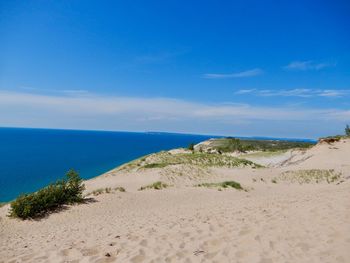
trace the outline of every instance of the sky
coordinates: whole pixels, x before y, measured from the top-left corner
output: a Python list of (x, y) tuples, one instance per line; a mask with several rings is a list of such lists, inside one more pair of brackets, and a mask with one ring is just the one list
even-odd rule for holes
[(30, 127), (97, 130), (156, 131), (238, 136), (261, 136), (303, 138), (310, 138), (343, 133), (345, 125), (350, 122), (350, 2), (345, 0), (247, 1), (89, 1), (32, 1), (0, 0), (0, 127)]

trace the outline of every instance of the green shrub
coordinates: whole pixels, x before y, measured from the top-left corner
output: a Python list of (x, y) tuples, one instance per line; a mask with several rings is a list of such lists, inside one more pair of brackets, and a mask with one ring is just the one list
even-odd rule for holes
[(195, 144), (194, 143), (190, 143), (188, 147), (189, 150), (194, 151), (194, 148)]
[(78, 202), (82, 200), (82, 194), (85, 188), (86, 187), (82, 184), (82, 180), (80, 177), (78, 173), (73, 170), (71, 170), (66, 174), (67, 180), (67, 191), (68, 195), (67, 196), (67, 200), (69, 203)]
[(66, 180), (60, 180), (55, 183), (43, 188), (38, 191), (34, 193), (29, 194), (21, 195), (15, 200), (11, 204), (10, 216), (17, 217), (24, 219), (37, 217), (49, 211), (56, 209), (65, 204), (69, 204), (77, 202), (81, 202), (83, 200), (82, 193), (84, 189), (84, 185), (82, 184), (82, 180), (79, 176), (74, 170), (70, 170), (66, 175)]
[(167, 164), (165, 163), (150, 163), (145, 165), (142, 167), (147, 168), (152, 168), (150, 169), (155, 168), (163, 168), (167, 166)]
[(350, 129), (349, 125), (346, 125), (345, 132), (346, 136), (350, 136)]

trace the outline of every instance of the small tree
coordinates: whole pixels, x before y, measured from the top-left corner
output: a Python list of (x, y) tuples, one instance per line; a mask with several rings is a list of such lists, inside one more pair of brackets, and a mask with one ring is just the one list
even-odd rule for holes
[(82, 200), (82, 194), (85, 188), (84, 184), (82, 184), (82, 180), (77, 172), (72, 169), (66, 173), (67, 181), (68, 198), (68, 202), (78, 202)]
[(194, 149), (195, 144), (194, 143), (190, 143), (188, 147), (189, 150), (193, 151)]
[(349, 125), (346, 125), (345, 132), (346, 136), (350, 136), (350, 129)]

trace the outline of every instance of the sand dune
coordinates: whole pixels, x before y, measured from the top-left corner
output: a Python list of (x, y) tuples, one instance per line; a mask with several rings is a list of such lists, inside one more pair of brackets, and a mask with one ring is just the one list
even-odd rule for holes
[[(90, 194), (87, 204), (72, 206), (39, 220), (23, 221), (6, 217), (8, 205), (0, 209), (0, 262), (258, 262), (262, 263), (277, 262), (348, 262), (350, 257), (350, 140), (343, 140), (332, 145), (322, 144), (305, 151), (296, 151), (280, 156), (263, 157), (265, 162), (270, 160), (271, 167), (257, 169), (251, 168), (205, 167), (178, 164), (154, 169), (134, 169), (124, 170), (116, 169), (86, 182), (87, 194), (99, 188), (122, 186), (126, 189), (126, 193), (114, 191), (96, 196)], [(246, 191), (239, 191), (235, 189), (225, 189), (193, 187), (200, 182), (220, 182), (225, 180), (234, 180), (240, 183)], [(295, 174), (299, 178), (317, 176), (317, 182), (298, 181), (298, 184), (284, 175), (294, 171), (308, 171), (317, 170), (312, 173)], [(172, 186), (166, 189), (138, 191), (140, 187), (160, 180)], [(338, 176), (334, 181), (327, 181), (328, 173), (318, 172), (330, 170)], [(184, 153), (181, 151), (174, 151), (170, 154)]]

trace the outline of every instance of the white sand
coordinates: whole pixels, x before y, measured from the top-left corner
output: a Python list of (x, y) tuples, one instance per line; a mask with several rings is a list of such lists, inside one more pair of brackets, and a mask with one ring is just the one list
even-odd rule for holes
[[(0, 208), (0, 262), (254, 262), (350, 262), (350, 139), (331, 145), (319, 145), (309, 150), (282, 161), (279, 167), (260, 169), (235, 169), (221, 168), (211, 169), (210, 173), (199, 176), (201, 172), (190, 167), (179, 166), (161, 169), (151, 169), (140, 172), (125, 173), (113, 171), (107, 174), (86, 182), (87, 192), (103, 187), (123, 186), (127, 190), (126, 194), (118, 192), (93, 197), (93, 201), (85, 204), (67, 207), (65, 211), (52, 214), (45, 218), (38, 220), (23, 221), (6, 217), (8, 206)], [(272, 178), (278, 178), (283, 171), (302, 169), (334, 169), (342, 173), (342, 183), (294, 184), (286, 182), (272, 183)], [(228, 189), (221, 191), (190, 186), (199, 182), (220, 182), (228, 179), (240, 182), (249, 192)], [(139, 187), (156, 181), (162, 180), (175, 186), (162, 190), (136, 191)], [(182, 169), (186, 173), (182, 176), (174, 176), (171, 169)]]

